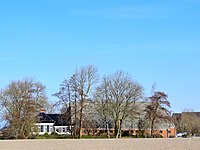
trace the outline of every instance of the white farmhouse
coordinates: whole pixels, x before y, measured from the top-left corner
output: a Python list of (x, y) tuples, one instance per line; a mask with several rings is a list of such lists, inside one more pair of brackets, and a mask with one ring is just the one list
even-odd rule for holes
[(60, 135), (62, 135), (71, 134), (73, 126), (70, 124), (71, 123), (64, 118), (66, 118), (64, 114), (47, 114), (44, 112), (40, 112), (37, 116), (37, 121), (36, 125), (38, 128), (38, 134), (40, 135), (44, 135), (46, 133), (50, 134), (54, 132)]

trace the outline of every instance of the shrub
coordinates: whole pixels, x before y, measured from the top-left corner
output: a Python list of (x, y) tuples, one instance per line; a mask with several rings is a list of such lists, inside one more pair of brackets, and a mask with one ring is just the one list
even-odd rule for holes
[(153, 137), (156, 138), (163, 138), (163, 136), (159, 134), (154, 134)]
[(52, 136), (56, 136), (59, 135), (55, 132), (52, 132), (51, 135)]
[(49, 137), (49, 133), (47, 132), (45, 132), (44, 136), (47, 137)]
[(127, 130), (122, 132), (122, 136), (130, 136), (129, 131)]
[(175, 136), (174, 135), (170, 135), (169, 138), (175, 138)]

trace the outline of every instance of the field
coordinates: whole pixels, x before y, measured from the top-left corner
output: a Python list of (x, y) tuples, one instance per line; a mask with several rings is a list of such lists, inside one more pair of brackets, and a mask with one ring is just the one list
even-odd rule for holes
[(61, 140), (51, 140), (53, 139), (47, 140), (11, 140), (3, 141), (5, 140), (0, 141), (0, 150), (196, 150), (200, 149), (200, 138), (176, 138), (172, 139), (87, 139), (75, 140), (71, 139)]

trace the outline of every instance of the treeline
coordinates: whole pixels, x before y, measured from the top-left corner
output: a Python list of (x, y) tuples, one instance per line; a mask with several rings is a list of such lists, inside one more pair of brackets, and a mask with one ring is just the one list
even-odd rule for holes
[[(140, 119), (140, 123), (148, 122), (149, 128), (151, 128), (151, 136), (153, 133), (155, 123), (159, 121), (170, 121), (170, 114), (169, 110), (170, 104), (168, 97), (164, 92), (154, 91), (150, 97), (145, 97), (144, 88), (141, 84), (133, 80), (129, 74), (122, 71), (117, 71), (100, 79), (96, 67), (90, 65), (88, 66), (79, 68), (73, 73), (69, 79), (66, 79), (61, 83), (59, 92), (54, 93), (53, 96), (57, 96), (58, 100), (55, 104), (49, 104), (48, 99), (45, 93), (45, 86), (31, 79), (26, 79), (19, 81), (12, 81), (6, 88), (1, 90), (0, 95), (1, 118), (7, 122), (7, 127), (6, 131), (8, 135), (17, 138), (27, 138), (32, 134), (36, 116), (40, 108), (44, 108), (48, 109), (58, 105), (61, 112), (66, 114), (66, 119), (70, 119), (71, 123), (74, 127), (73, 133), (73, 137), (82, 137), (85, 116), (84, 115), (87, 104), (92, 103), (94, 107), (94, 113), (105, 126), (108, 137), (110, 136), (109, 129), (112, 122), (114, 125), (114, 134), (116, 138), (120, 138), (122, 134), (121, 129), (125, 120), (129, 119), (133, 119), (141, 113), (145, 114), (144, 118)], [(145, 102), (147, 103), (143, 112), (137, 112), (137, 102)]]

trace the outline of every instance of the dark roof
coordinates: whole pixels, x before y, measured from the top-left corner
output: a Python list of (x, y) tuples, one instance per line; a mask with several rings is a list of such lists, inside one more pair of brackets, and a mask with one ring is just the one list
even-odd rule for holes
[(37, 122), (42, 123), (54, 123), (55, 121), (53, 119), (43, 112), (42, 112), (38, 114), (37, 118)]
[(66, 118), (65, 116), (64, 118), (64, 114), (47, 114), (43, 112), (42, 112), (38, 114), (37, 117), (38, 118), (37, 121), (39, 123), (54, 123), (54, 126), (66, 126), (70, 125), (69, 119), (68, 121)]
[(70, 122), (67, 121), (63, 114), (48, 114), (48, 116), (52, 118), (55, 122), (54, 126), (65, 126), (70, 125)]

